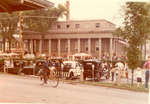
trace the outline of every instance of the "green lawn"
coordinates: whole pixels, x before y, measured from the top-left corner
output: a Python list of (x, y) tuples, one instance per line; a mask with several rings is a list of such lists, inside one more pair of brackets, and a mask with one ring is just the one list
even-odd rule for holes
[(75, 83), (82, 84), (83, 84), (95, 86), (100, 86), (104, 87), (113, 88), (125, 90), (133, 91), (140, 92), (144, 92), (148, 93), (149, 91), (149, 90), (144, 88), (144, 85), (143, 85), (139, 87), (138, 88), (136, 84), (135, 83), (132, 87), (131, 84), (125, 84), (125, 83), (118, 85), (114, 85), (116, 84), (109, 82), (111, 83), (105, 82), (100, 82), (88, 81), (84, 81), (80, 82), (80, 81), (69, 80), (65, 80), (65, 82), (72, 84), (77, 84)]

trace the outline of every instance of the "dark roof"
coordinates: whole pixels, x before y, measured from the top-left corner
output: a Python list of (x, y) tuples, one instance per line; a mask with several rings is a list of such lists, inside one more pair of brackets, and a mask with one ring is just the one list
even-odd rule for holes
[(9, 12), (18, 11), (31, 10), (43, 8), (52, 7), (54, 4), (53, 3), (46, 0), (0, 0), (0, 12)]

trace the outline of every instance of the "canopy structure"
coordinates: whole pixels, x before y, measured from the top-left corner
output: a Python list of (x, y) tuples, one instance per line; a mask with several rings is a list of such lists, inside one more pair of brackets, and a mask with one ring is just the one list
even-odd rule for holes
[(77, 53), (72, 56), (82, 56), (80, 57), (84, 56), (82, 57), (86, 56), (84, 57), (88, 56), (92, 56), (86, 53)]
[(53, 3), (46, 0), (0, 0), (0, 12), (11, 12), (18, 11), (31, 10), (43, 8), (52, 7), (54, 4)]

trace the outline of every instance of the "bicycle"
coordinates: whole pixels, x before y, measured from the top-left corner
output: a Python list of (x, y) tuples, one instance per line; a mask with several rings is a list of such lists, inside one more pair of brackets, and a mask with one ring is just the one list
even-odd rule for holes
[[(41, 80), (44, 79), (44, 77), (46, 77), (47, 83), (51, 85), (52, 87), (56, 88), (59, 84), (59, 73), (58, 75), (57, 71), (55, 67), (50, 67), (49, 70), (49, 74), (48, 74), (45, 76), (43, 75), (45, 74), (41, 68), (40, 73), (40, 78)], [(45, 82), (42, 83), (45, 84)], [(45, 80), (43, 80), (43, 81), (44, 81)]]
[(59, 85), (59, 73), (58, 75), (57, 71), (55, 67), (51, 67), (50, 69), (50, 73), (48, 81), (52, 86), (52, 87), (56, 87), (55, 88)]

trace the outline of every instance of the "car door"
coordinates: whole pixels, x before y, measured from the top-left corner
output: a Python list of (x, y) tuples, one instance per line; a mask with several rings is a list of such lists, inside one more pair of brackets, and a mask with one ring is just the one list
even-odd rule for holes
[(76, 75), (79, 76), (81, 71), (81, 68), (79, 63), (76, 63)]

